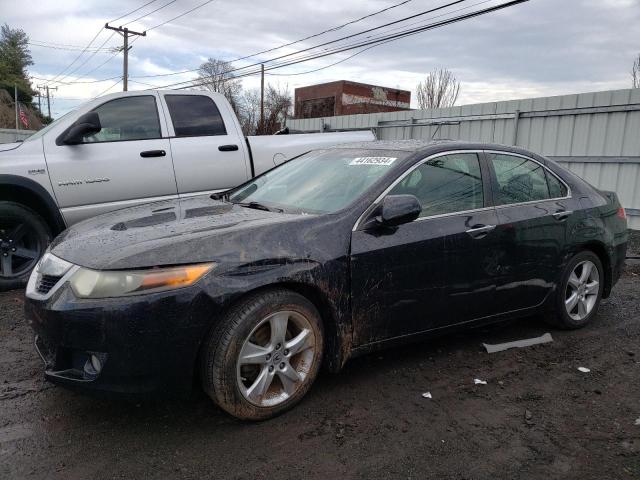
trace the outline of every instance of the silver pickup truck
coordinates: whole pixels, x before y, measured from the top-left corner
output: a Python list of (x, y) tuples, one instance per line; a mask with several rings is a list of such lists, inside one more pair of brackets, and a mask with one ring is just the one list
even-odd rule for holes
[(72, 224), (95, 215), (142, 203), (211, 193), (231, 188), (287, 160), (310, 150), (347, 142), (372, 140), (375, 136), (369, 131), (249, 137), (243, 135), (239, 121), (224, 96), (208, 92), (139, 91), (115, 93), (93, 100), (62, 117), (22, 142), (0, 145), (0, 290), (21, 286), (53, 237)]

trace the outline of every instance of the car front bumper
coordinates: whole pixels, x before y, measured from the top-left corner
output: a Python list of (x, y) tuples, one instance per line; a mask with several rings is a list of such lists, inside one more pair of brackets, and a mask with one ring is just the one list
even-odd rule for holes
[(45, 363), (45, 377), (55, 383), (80, 389), (119, 394), (181, 395), (191, 391), (195, 363), (201, 341), (205, 336), (218, 309), (214, 303), (195, 286), (168, 292), (98, 300), (81, 300), (76, 298), (68, 286), (63, 286), (50, 298), (42, 300), (27, 297), (25, 301), (25, 317), (35, 332), (36, 348)]

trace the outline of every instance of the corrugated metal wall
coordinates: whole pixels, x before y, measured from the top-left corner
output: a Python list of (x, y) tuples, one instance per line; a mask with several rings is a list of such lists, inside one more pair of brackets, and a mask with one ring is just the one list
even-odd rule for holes
[(640, 89), (629, 89), (468, 105), (445, 109), (423, 110), (311, 119), (289, 120), (288, 125), (292, 130), (319, 131), (323, 128), (333, 130), (375, 128), (380, 139), (436, 139), (443, 138), (489, 142), (520, 146), (554, 159), (598, 188), (616, 191), (628, 212), (630, 228), (640, 229)]
[(9, 143), (24, 139), (36, 131), (30, 130), (26, 130), (4, 129), (0, 129), (0, 143)]

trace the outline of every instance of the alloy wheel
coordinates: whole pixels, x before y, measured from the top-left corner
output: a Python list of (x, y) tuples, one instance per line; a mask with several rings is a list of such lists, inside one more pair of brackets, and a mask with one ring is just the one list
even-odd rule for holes
[(600, 287), (598, 267), (588, 259), (577, 264), (572, 271), (567, 282), (565, 297), (565, 307), (568, 314), (573, 320), (582, 321), (590, 314), (597, 302)]
[(43, 248), (36, 232), (25, 223), (15, 222), (0, 223), (0, 277), (5, 278), (14, 278), (19, 277), (30, 271), (36, 264)]
[(303, 384), (313, 365), (317, 346), (313, 329), (308, 319), (300, 313), (293, 311), (278, 311), (267, 316), (254, 328), (244, 342), (237, 359), (237, 384), (245, 399), (256, 406), (271, 407), (282, 403), (294, 396)]

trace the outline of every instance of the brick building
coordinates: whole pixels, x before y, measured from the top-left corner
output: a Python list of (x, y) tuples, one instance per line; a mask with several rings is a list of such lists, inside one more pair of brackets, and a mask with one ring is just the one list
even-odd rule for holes
[(410, 109), (411, 92), (409, 91), (342, 80), (333, 82), (297, 88), (295, 90), (295, 118), (313, 118), (366, 113), (389, 112)]

